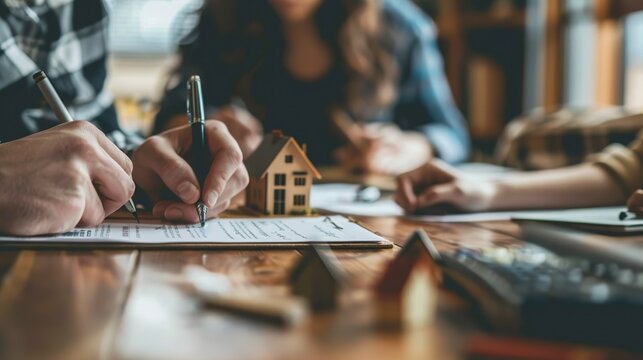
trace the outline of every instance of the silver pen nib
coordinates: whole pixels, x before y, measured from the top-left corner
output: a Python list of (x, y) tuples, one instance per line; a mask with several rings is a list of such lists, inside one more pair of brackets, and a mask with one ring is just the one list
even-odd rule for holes
[(201, 226), (201, 227), (205, 227), (205, 222), (207, 218), (208, 208), (202, 201), (198, 201), (196, 205), (197, 213)]
[(130, 198), (124, 205), (128, 212), (130, 212), (135, 218), (138, 224), (139, 223), (140, 223), (136, 207), (132, 199)]

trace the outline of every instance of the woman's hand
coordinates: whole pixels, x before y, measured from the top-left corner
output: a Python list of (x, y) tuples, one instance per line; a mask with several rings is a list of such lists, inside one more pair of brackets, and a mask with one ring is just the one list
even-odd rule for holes
[(224, 123), (231, 134), (237, 141), (245, 158), (257, 148), (261, 141), (263, 136), (263, 130), (259, 121), (249, 112), (244, 108), (234, 105), (228, 105), (221, 108), (211, 116), (211, 117)]
[(637, 218), (643, 216), (643, 190), (639, 189), (630, 196), (627, 202), (627, 206), (629, 211), (636, 214)]
[(412, 213), (439, 205), (449, 204), (463, 211), (482, 211), (489, 210), (498, 191), (495, 183), (486, 181), (475, 181), (467, 179), (459, 175), (456, 170), (441, 161), (433, 160), (417, 169), (397, 177), (397, 188), (395, 198), (396, 202), (408, 213)]
[(402, 131), (397, 126), (376, 124), (364, 125), (353, 124), (350, 128), (344, 130), (348, 132), (347, 137), (351, 139), (352, 144), (337, 149), (335, 155), (340, 165), (351, 170), (357, 170), (367, 173), (374, 173), (392, 175), (397, 175), (418, 167), (430, 159), (432, 153), (430, 145), (422, 134), (412, 131)]

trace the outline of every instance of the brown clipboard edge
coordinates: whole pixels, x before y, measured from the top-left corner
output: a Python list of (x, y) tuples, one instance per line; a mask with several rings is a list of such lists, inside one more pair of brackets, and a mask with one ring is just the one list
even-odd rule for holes
[(384, 238), (383, 235), (369, 226), (349, 216), (342, 215), (350, 221), (383, 238), (385, 240), (370, 242), (335, 242), (331, 243), (325, 242), (283, 243), (273, 243), (269, 244), (261, 243), (173, 243), (153, 244), (119, 243), (112, 242), (108, 243), (95, 242), (91, 243), (65, 242), (59, 242), (52, 243), (45, 241), (16, 242), (10, 241), (0, 242), (0, 249), (57, 249), (55, 250), (66, 249), (111, 250), (133, 249), (150, 250), (195, 250), (199, 249), (212, 250), (297, 250), (310, 248), (314, 245), (326, 245), (332, 249), (343, 250), (372, 250), (389, 249), (394, 247), (394, 243)]
[(393, 243), (385, 239), (386, 240), (375, 242), (336, 242), (332, 243), (322, 242), (290, 243), (274, 243), (270, 244), (258, 243), (177, 243), (151, 244), (121, 243), (104, 243), (98, 242), (88, 243), (66, 242), (58, 242), (52, 243), (44, 241), (40, 242), (0, 242), (0, 249), (36, 249), (41, 250), (52, 249), (61, 250), (59, 249), (73, 250), (77, 249), (100, 250), (117, 250), (130, 249), (153, 250), (195, 250), (199, 249), (208, 250), (293, 250), (306, 249), (310, 248), (314, 245), (322, 244), (328, 246), (332, 249), (343, 250), (353, 249), (358, 250), (371, 250), (388, 249), (393, 247)]

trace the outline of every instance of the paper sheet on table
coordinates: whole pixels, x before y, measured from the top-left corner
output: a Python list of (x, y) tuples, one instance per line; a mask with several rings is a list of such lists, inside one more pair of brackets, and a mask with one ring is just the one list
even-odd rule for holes
[(326, 184), (314, 185), (311, 196), (311, 206), (317, 209), (329, 212), (347, 215), (364, 216), (402, 216), (413, 220), (427, 222), (470, 222), (493, 221), (505, 221), (510, 219), (515, 216), (527, 216), (533, 213), (533, 211), (489, 212), (443, 215), (405, 215), (403, 210), (389, 197), (371, 203), (354, 201), (356, 192), (359, 186), (352, 184), (338, 184)]
[(531, 211), (512, 211), (510, 212), (490, 212), (468, 213), (444, 215), (407, 215), (406, 218), (407, 218), (419, 221), (430, 222), (442, 222), (446, 223), (457, 222), (474, 222), (497, 221), (507, 221), (519, 215), (527, 216), (531, 214)]
[(621, 220), (618, 215), (627, 208), (621, 206), (615, 207), (606, 207), (586, 208), (531, 212), (530, 214), (524, 214), (513, 216), (517, 220), (538, 221), (545, 222), (592, 225), (599, 226), (634, 227), (643, 227), (643, 219), (632, 217)]
[(360, 185), (340, 183), (331, 183), (327, 184), (316, 184), (312, 187), (310, 204), (312, 208), (340, 214), (350, 215), (371, 216), (401, 216), (404, 212), (395, 202), (389, 199), (384, 199), (373, 202), (359, 202), (355, 201)]
[(100, 243), (161, 244), (204, 244), (208, 243), (229, 244), (244, 243), (265, 244), (312, 243), (316, 242), (331, 243), (364, 243), (385, 241), (383, 238), (342, 216), (281, 218), (246, 218), (240, 219), (230, 218), (209, 220), (205, 228), (195, 225), (144, 224), (108, 222), (93, 228), (77, 228), (72, 231), (54, 236), (36, 237), (0, 237), (0, 242), (25, 242)]

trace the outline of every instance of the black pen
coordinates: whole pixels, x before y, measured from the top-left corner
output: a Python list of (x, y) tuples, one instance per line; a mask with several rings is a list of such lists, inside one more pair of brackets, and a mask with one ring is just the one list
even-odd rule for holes
[[(32, 77), (46, 101), (49, 105), (60, 123), (65, 123), (74, 121), (69, 112), (62, 101), (51, 83), (44, 72), (45, 71), (39, 71), (34, 73)], [(130, 212), (135, 218), (138, 224), (140, 223), (136, 207), (131, 197), (124, 205), (128, 212)]]
[[(619, 220), (624, 221), (624, 220), (628, 220), (641, 219), (641, 215), (640, 217), (637, 213), (632, 213), (628, 211), (621, 211), (619, 214)], [(629, 217), (631, 213), (633, 216), (634, 217), (630, 218)]]
[(204, 227), (207, 216), (208, 208), (205, 204), (203, 190), (205, 181), (210, 167), (209, 154), (209, 150), (206, 142), (204, 109), (202, 95), (201, 81), (199, 75), (192, 75), (188, 81), (187, 86), (188, 90), (187, 113), (192, 132), (191, 165), (195, 173), (201, 189), (201, 195), (199, 200), (196, 204), (196, 210), (201, 226)]

